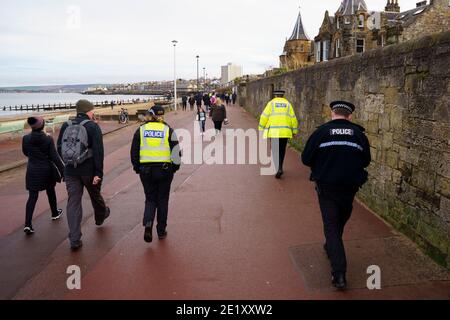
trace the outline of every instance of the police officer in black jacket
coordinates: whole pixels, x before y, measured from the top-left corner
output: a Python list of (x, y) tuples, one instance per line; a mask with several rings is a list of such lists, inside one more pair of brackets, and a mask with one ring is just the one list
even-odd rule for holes
[(147, 122), (140, 127), (134, 135), (131, 148), (131, 161), (135, 172), (139, 175), (144, 188), (146, 201), (143, 222), (145, 228), (144, 235), (144, 240), (149, 243), (152, 242), (152, 232), (155, 215), (157, 215), (157, 231), (158, 237), (161, 241), (167, 237), (167, 222), (169, 198), (171, 185), (175, 173), (179, 170), (181, 162), (181, 153), (176, 135), (171, 127), (164, 122), (164, 109), (160, 106), (154, 106), (148, 111), (146, 116)]
[(363, 127), (351, 122), (355, 106), (351, 103), (343, 101), (335, 101), (330, 104), (332, 111), (332, 120), (318, 128), (309, 139), (302, 154), (302, 163), (312, 168), (311, 180), (315, 182), (323, 221), (326, 241), (324, 248), (330, 260), (332, 269), (332, 284), (339, 289), (346, 289), (346, 274), (347, 264), (344, 246), (342, 238), (345, 226), (352, 213), (354, 197), (359, 189), (367, 180), (368, 175), (365, 169), (371, 162), (370, 146)]

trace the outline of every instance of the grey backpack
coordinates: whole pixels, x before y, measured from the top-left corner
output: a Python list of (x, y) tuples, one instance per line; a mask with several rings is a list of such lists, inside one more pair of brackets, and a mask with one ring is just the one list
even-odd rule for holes
[(81, 164), (87, 159), (92, 158), (92, 151), (88, 147), (89, 142), (88, 137), (87, 129), (83, 126), (91, 120), (85, 120), (78, 124), (72, 122), (70, 119), (67, 123), (68, 125), (64, 132), (62, 139), (61, 150), (62, 159), (66, 165), (72, 165), (76, 168), (80, 164)]

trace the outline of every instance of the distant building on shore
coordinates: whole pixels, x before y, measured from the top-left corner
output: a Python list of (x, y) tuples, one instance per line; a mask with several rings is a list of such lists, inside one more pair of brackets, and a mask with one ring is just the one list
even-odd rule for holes
[(311, 46), (311, 41), (307, 35), (304, 29), (301, 15), (300, 11), (292, 34), (290, 38), (286, 41), (283, 54), (280, 57), (280, 68), (289, 70), (296, 69), (308, 66), (314, 63), (310, 60)]
[(221, 67), (221, 84), (225, 84), (230, 82), (238, 78), (242, 77), (243, 73), (243, 71), (242, 66), (237, 65), (230, 63), (226, 65)]
[(401, 13), (399, 0), (388, 0), (384, 12), (370, 11), (364, 0), (344, 0), (334, 16), (330, 16), (327, 10), (318, 35), (314, 38), (314, 59), (316, 63), (346, 56), (362, 53), (368, 50), (409, 40), (434, 33), (450, 30), (450, 5), (449, 0), (430, 0), (429, 4), (425, 1), (418, 2), (415, 8)]

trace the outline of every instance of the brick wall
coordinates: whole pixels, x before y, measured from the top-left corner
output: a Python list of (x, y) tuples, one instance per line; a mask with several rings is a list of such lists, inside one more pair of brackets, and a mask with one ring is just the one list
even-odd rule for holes
[(450, 222), (450, 31), (370, 51), (363, 54), (333, 60), (278, 76), (251, 82), (240, 86), (240, 102), (257, 117), (271, 97), (272, 89), (284, 88), (287, 92), (287, 98), (293, 103), (301, 125), (299, 138), (292, 143), (300, 149), (314, 129), (330, 119), (329, 102), (339, 99), (353, 101), (356, 105), (355, 121), (365, 127), (371, 143), (373, 161), (369, 167), (370, 179), (358, 195), (359, 199), (375, 212), (418, 243), (420, 247), (443, 265), (450, 266), (449, 248)]

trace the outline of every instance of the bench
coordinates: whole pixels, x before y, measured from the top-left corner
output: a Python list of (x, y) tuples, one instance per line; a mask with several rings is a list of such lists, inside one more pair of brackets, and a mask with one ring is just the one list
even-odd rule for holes
[(55, 127), (58, 127), (56, 126), (61, 125), (69, 120), (70, 115), (58, 115), (52, 119), (46, 120), (46, 128), (51, 126), (53, 134), (55, 133)]
[(25, 127), (26, 120), (18, 120), (17, 121), (3, 122), (0, 123), (0, 135), (7, 134), (17, 134), (15, 133), (23, 134)]

